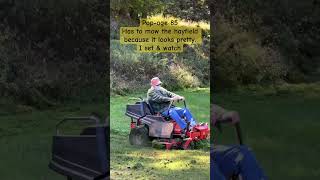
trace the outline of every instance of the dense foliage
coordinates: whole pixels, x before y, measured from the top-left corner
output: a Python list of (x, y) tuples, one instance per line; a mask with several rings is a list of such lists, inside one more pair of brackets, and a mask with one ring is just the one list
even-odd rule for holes
[[(172, 54), (174, 53), (140, 53), (136, 51), (136, 46), (121, 45), (118, 40), (112, 40), (111, 42), (110, 77), (111, 83), (110, 85), (112, 92), (119, 94), (131, 93), (135, 91), (147, 90), (150, 85), (150, 79), (155, 76), (159, 76), (165, 87), (175, 90), (186, 88), (202, 87), (209, 86), (209, 66), (208, 53), (206, 54), (201, 47), (195, 46), (185, 47), (184, 53)], [(207, 49), (209, 49), (209, 44), (207, 43)]]
[[(115, 31), (113, 38), (118, 39), (116, 30), (119, 26), (126, 25), (137, 26), (139, 17), (143, 17), (161, 12), (165, 15), (170, 15), (184, 19), (195, 21), (206, 21), (211, 17), (211, 25), (212, 29), (211, 42), (211, 73), (214, 86), (219, 89), (254, 84), (264, 85), (281, 84), (285, 82), (293, 83), (319, 81), (320, 77), (320, 56), (319, 52), (320, 46), (320, 4), (316, 1), (270, 1), (248, 0), (243, 1), (229, 0), (208, 1), (206, 0), (188, 0), (184, 1), (162, 0), (155, 0), (150, 4), (144, 4), (139, 1), (133, 1), (130, 4), (127, 0), (122, 0), (123, 3), (112, 4), (113, 15), (111, 20), (120, 24), (112, 23)], [(210, 8), (211, 15), (209, 13)]]
[(212, 43), (213, 71), (212, 75), (218, 87), (233, 86), (259, 83), (276, 83), (285, 81), (293, 83), (297, 82), (320, 81), (320, 56), (319, 52), (320, 46), (320, 6), (318, 1), (288, 1), (284, 0), (276, 1), (275, 0), (269, 1), (247, 0), (243, 1), (227, 0), (220, 0), (211, 5), (212, 11), (216, 13), (212, 17), (212, 25), (215, 36)]
[(176, 90), (185, 88), (204, 87), (208, 87), (210, 82), (209, 47), (209, 29), (203, 28), (203, 45), (189, 45), (184, 47), (184, 53), (137, 53), (134, 46), (119, 45), (119, 28), (123, 26), (139, 26), (139, 18), (161, 14), (163, 17), (168, 16), (179, 18), (186, 21), (190, 21), (194, 23), (203, 24), (208, 23), (209, 19), (209, 8), (206, 2), (200, 1), (183, 1), (161, 0), (154, 0), (150, 2), (138, 0), (131, 1), (125, 0), (113, 0), (111, 3), (111, 40), (111, 56), (110, 63), (111, 74), (110, 76), (112, 92), (119, 94), (124, 94), (129, 92), (133, 92), (137, 90), (145, 90), (148, 88), (150, 79), (155, 76), (159, 76), (166, 87), (172, 90)]
[(40, 107), (49, 106), (59, 101), (74, 97), (78, 97), (82, 94), (86, 94), (88, 99), (97, 98), (97, 93), (101, 98), (105, 90), (107, 63), (107, 56), (108, 18), (106, 8), (106, 2), (97, 0), (83, 1), (74, 0), (70, 1), (55, 0), (43, 1), (45, 0), (15, 1), (0, 1), (0, 66), (0, 97), (9, 97), (24, 104)]

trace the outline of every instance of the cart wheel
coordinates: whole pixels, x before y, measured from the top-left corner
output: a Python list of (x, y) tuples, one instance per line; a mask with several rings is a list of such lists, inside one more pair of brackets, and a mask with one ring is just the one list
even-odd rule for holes
[(142, 127), (138, 127), (131, 129), (131, 131), (129, 137), (129, 141), (131, 145), (144, 146), (149, 146), (151, 142), (149, 136), (148, 129), (144, 126)]

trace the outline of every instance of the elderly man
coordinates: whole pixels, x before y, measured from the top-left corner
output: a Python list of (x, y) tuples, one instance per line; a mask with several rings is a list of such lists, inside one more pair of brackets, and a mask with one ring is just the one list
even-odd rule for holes
[[(211, 151), (211, 179), (218, 180), (228, 180), (232, 177), (236, 176), (243, 180), (265, 180), (268, 178), (264, 174), (262, 169), (259, 165), (252, 152), (249, 148), (243, 145), (224, 146), (220, 145), (214, 145), (213, 143)], [(219, 122), (225, 122), (236, 123), (240, 121), (240, 118), (238, 113), (234, 111), (229, 111), (217, 105), (213, 104), (211, 108), (211, 112), (212, 122), (214, 126)]]
[(185, 98), (169, 91), (162, 87), (161, 88), (161, 83), (162, 83), (158, 77), (155, 77), (151, 79), (151, 87), (148, 91), (147, 94), (147, 98), (151, 106), (155, 112), (155, 113), (159, 113), (166, 117), (170, 116), (179, 126), (182, 130), (187, 131), (187, 123), (189, 123), (189, 129), (196, 125), (196, 122), (189, 110), (187, 108), (171, 107), (169, 110), (169, 106), (171, 101), (184, 100)]

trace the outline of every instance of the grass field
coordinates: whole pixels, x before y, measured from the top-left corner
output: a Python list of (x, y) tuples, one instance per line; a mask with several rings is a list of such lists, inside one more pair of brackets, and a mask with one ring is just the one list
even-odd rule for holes
[(92, 111), (104, 114), (105, 105), (101, 104), (74, 104), (48, 110), (41, 111), (39, 110), (32, 110), (28, 107), (28, 112), (11, 113), (17, 110), (14, 110), (10, 113), (1, 110), (0, 121), (0, 180), (65, 180), (66, 178), (55, 173), (48, 168), (51, 152), (51, 139), (55, 129), (55, 124), (65, 117), (76, 116), (88, 116)]
[[(252, 92), (230, 93), (216, 93), (213, 98), (216, 103), (222, 105), (226, 108), (239, 111), (241, 118), (241, 123), (245, 144), (249, 145), (254, 151), (259, 161), (271, 180), (309, 180), (320, 179), (320, 170), (319, 161), (320, 143), (319, 139), (320, 131), (320, 86), (312, 89), (297, 86), (299, 90), (293, 86), (294, 91), (279, 90), (280, 93), (271, 93), (264, 90), (260, 90), (256, 93)], [(224, 134), (219, 137), (217, 142), (232, 143), (233, 133), (231, 129), (225, 128)]]
[[(319, 153), (320, 149), (319, 137), (320, 133), (320, 90), (302, 89), (290, 93), (284, 89), (279, 89), (277, 94), (263, 90), (258, 90), (254, 93), (250, 91), (216, 93), (213, 98), (215, 102), (229, 109), (240, 111), (242, 127), (245, 143), (253, 149), (259, 161), (271, 180), (307, 180), (320, 179)], [(71, 104), (47, 110), (36, 110), (24, 107), (19, 107), (13, 110), (14, 106), (12, 105), (6, 107), (0, 106), (0, 180), (64, 180), (65, 178), (48, 169), (51, 150), (51, 138), (54, 132), (55, 124), (64, 117), (71, 116), (85, 116), (94, 111), (104, 114), (105, 104)], [(112, 96), (111, 102), (111, 174), (114, 179), (208, 179), (209, 175), (209, 153), (207, 149), (182, 151), (178, 150), (169, 151), (135, 147), (131, 146), (128, 141), (129, 125), (129, 118), (124, 115), (126, 104), (135, 102), (129, 97), (138, 97), (145, 94), (135, 94), (128, 96)], [(199, 121), (207, 121), (209, 117), (209, 89), (193, 91), (189, 90), (177, 93), (185, 96), (192, 112)], [(218, 140), (227, 143), (233, 143), (231, 129), (224, 129), (223, 139)]]
[[(130, 145), (128, 139), (130, 128), (130, 118), (124, 115), (126, 106), (126, 104), (135, 102), (134, 100), (130, 100), (131, 97), (145, 97), (145, 93), (141, 94), (135, 94), (128, 96), (117, 96), (111, 97), (111, 109), (110, 113), (111, 131), (111, 175), (112, 179), (157, 179), (203, 179), (205, 180), (209, 178), (209, 169), (210, 165), (209, 160), (209, 148), (205, 147), (201, 149), (193, 150), (173, 150), (169, 151), (160, 149), (155, 149), (147, 147), (135, 147)], [(190, 90), (179, 92), (177, 93), (186, 97), (188, 106), (197, 120), (203, 122), (209, 122), (209, 110), (210, 102), (209, 89), (203, 89), (199, 90)]]

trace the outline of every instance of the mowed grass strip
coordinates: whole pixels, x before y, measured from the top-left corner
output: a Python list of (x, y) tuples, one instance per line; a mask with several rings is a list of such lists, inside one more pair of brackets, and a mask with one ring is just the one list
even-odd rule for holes
[[(170, 150), (170, 151), (148, 147), (137, 147), (130, 145), (128, 140), (130, 129), (130, 118), (124, 115), (126, 107), (126, 104), (130, 104), (136, 101), (130, 98), (137, 97), (145, 97), (146, 93), (139, 93), (126, 96), (115, 96), (111, 97), (111, 109), (110, 113), (111, 133), (111, 175), (112, 179), (175, 179), (183, 178), (184, 179), (208, 179), (210, 176), (210, 156), (208, 148), (206, 148), (195, 150)], [(187, 104), (197, 121), (202, 122), (209, 122), (210, 112), (209, 110), (210, 106), (210, 94), (209, 89), (195, 89), (176, 92), (176, 93), (185, 97)], [(179, 107), (184, 105), (180, 102)]]

